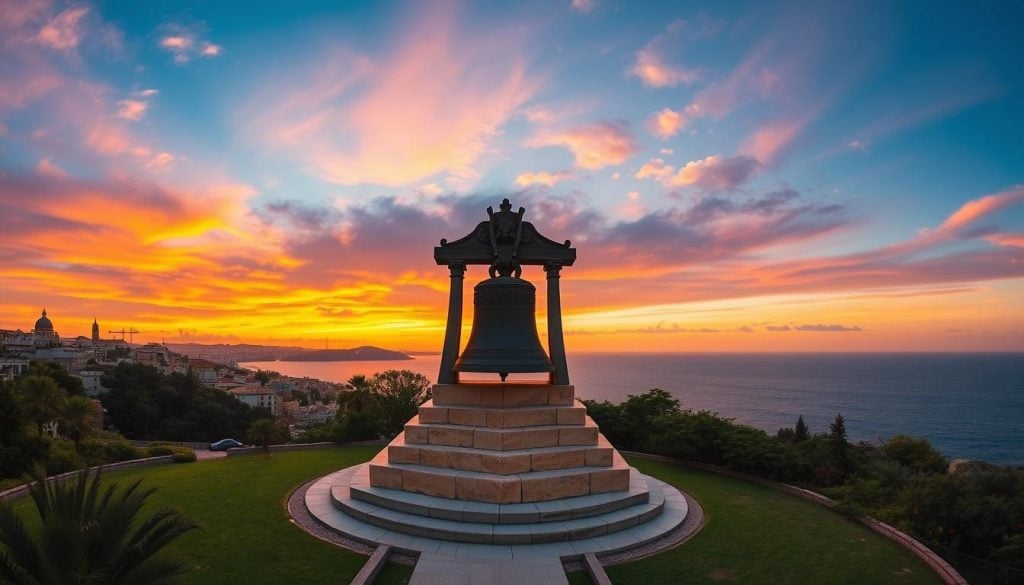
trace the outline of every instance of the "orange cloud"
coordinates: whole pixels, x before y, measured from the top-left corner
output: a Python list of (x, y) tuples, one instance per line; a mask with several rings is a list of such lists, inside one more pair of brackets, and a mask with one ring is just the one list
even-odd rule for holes
[(685, 128), (687, 122), (684, 116), (680, 112), (674, 111), (669, 108), (665, 108), (647, 119), (647, 128), (656, 136), (663, 139), (670, 138), (678, 134), (681, 130)]
[(638, 179), (653, 179), (668, 187), (693, 187), (703, 191), (731, 191), (747, 181), (760, 165), (757, 160), (749, 156), (724, 157), (720, 155), (711, 155), (703, 159), (688, 162), (676, 171), (674, 167), (667, 164), (660, 158), (651, 159), (640, 168), (634, 176)]
[(635, 178), (642, 180), (647, 179), (652, 179), (661, 182), (665, 182), (671, 177), (674, 172), (674, 167), (668, 165), (660, 158), (655, 158), (646, 162), (635, 174)]
[(560, 131), (541, 131), (529, 139), (526, 144), (531, 147), (558, 146), (565, 147), (574, 154), (576, 167), (584, 169), (596, 169), (621, 164), (640, 150), (624, 122), (604, 122)]
[(700, 74), (698, 70), (665, 63), (661, 55), (650, 49), (644, 49), (637, 53), (635, 63), (630, 73), (642, 80), (645, 85), (656, 88), (676, 86), (680, 84), (692, 84), (700, 78)]
[[(648, 87), (661, 88), (693, 83), (701, 78), (700, 70), (669, 62), (665, 56), (666, 53), (674, 52), (679, 43), (679, 38), (688, 23), (682, 20), (677, 20), (666, 26), (666, 32), (655, 37), (636, 53), (635, 61), (629, 73), (639, 78)], [(703, 17), (698, 24), (698, 30), (694, 31), (693, 37), (712, 36), (720, 29), (720, 24)]]
[(945, 220), (936, 231), (943, 232), (954, 232), (982, 218), (1007, 207), (1024, 201), (1024, 185), (1018, 185), (1010, 189), (967, 202)]
[(515, 180), (515, 184), (521, 187), (528, 187), (534, 185), (542, 185), (550, 187), (553, 186), (559, 182), (573, 178), (571, 171), (563, 170), (564, 171), (548, 172), (544, 171), (533, 173), (523, 173), (518, 175)]

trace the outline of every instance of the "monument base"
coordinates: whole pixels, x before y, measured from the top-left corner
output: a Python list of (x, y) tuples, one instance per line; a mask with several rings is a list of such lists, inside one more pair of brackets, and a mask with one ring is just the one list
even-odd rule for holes
[(605, 439), (574, 395), (573, 386), (548, 384), (478, 383), (434, 385), (431, 398), (398, 436), (370, 462), (330, 475), (316, 483), (307, 493), (307, 507), (322, 523), (357, 539), (394, 544), (416, 542), (429, 548), (442, 541), (481, 545), (522, 546), (566, 543), (568, 552), (603, 552), (632, 548), (664, 536), (686, 520), (688, 505), (680, 491), (634, 470)]

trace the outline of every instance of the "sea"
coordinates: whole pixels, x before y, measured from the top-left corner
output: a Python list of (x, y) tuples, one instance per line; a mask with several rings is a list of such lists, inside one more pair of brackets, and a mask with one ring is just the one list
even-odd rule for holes
[[(1024, 353), (573, 353), (568, 356), (569, 373), (579, 398), (618, 402), (656, 387), (672, 393), (686, 409), (712, 411), (722, 416), (773, 433), (782, 427), (793, 426), (800, 414), (813, 432), (826, 432), (837, 414), (842, 414), (851, 440), (878, 442), (900, 433), (926, 438), (949, 458), (977, 459), (1005, 465), (1024, 465)], [(342, 382), (358, 374), (369, 375), (389, 369), (409, 369), (436, 380), (441, 356), (430, 355), (397, 361), (288, 362), (279, 361), (242, 363), (244, 367), (278, 371), (284, 375)], [(528, 374), (517, 379), (537, 379)]]

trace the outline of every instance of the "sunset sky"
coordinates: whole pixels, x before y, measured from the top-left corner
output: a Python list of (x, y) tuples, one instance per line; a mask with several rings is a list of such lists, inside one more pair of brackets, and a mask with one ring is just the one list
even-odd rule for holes
[[(134, 326), (139, 341), (353, 346), (367, 344), (410, 350), (440, 350), (449, 274), (431, 260), (437, 240), (462, 237), (506, 196), (550, 239), (573, 241), (579, 260), (562, 277), (568, 351), (763, 351), (1024, 350), (1024, 4), (1017, 2), (656, 3), (615, 0), (390, 3), (286, 2), (72, 2), (0, 0), (0, 328), (30, 330), (44, 305), (62, 337), (87, 336), (94, 316), (105, 331)], [(523, 276), (537, 283), (543, 308), (543, 273), (528, 268)], [(487, 273), (478, 267), (467, 274), (467, 293)]]

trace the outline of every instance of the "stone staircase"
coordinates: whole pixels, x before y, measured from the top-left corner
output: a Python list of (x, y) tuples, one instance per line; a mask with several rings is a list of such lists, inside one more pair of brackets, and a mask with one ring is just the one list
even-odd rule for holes
[[(666, 508), (664, 484), (641, 475), (629, 465), (606, 440), (574, 396), (574, 387), (545, 384), (435, 384), (432, 399), (423, 405), (401, 433), (370, 462), (345, 475), (346, 481), (331, 485), (330, 499), (333, 507), (355, 520), (393, 532), (455, 542), (489, 544), (536, 544), (591, 539), (630, 529), (659, 517)], [(683, 520), (673, 512), (673, 524)]]

